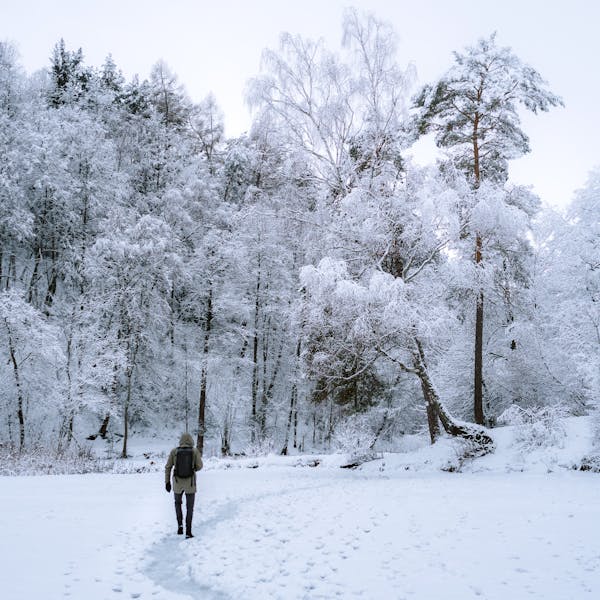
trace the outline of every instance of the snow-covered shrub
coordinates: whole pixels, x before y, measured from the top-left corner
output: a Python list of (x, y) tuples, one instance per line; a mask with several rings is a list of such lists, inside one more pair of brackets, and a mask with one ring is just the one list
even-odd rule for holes
[(566, 431), (564, 425), (564, 418), (568, 415), (568, 411), (561, 405), (523, 408), (514, 404), (500, 415), (499, 423), (514, 426), (514, 444), (524, 450), (540, 448), (556, 447), (563, 448), (566, 436)]
[(332, 447), (337, 453), (349, 454), (353, 456), (363, 455), (372, 451), (372, 448), (377, 438), (377, 431), (373, 429), (372, 421), (367, 414), (356, 414), (345, 419), (337, 424), (332, 436)]
[(266, 456), (275, 452), (275, 441), (271, 437), (267, 436), (254, 442), (250, 442), (245, 446), (243, 454), (248, 457)]
[(16, 447), (5, 444), (0, 444), (0, 476), (24, 476), (105, 473), (122, 474), (155, 472), (162, 471), (164, 461), (157, 461), (154, 457), (145, 455), (143, 460), (136, 460), (113, 458), (104, 458), (97, 455), (91, 446), (71, 444), (68, 448), (58, 451), (49, 451), (45, 445), (29, 446), (26, 451), (20, 452)]
[(0, 476), (21, 475), (66, 474), (101, 472), (109, 470), (104, 461), (99, 460), (92, 453), (88, 446), (78, 447), (73, 445), (67, 450), (61, 452), (49, 451), (46, 447), (41, 445), (28, 447), (26, 451), (19, 452), (17, 448), (7, 445), (0, 445)]

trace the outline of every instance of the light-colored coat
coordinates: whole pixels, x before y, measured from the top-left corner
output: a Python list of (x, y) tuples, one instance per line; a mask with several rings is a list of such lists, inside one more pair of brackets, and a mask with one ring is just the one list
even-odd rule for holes
[[(173, 478), (172, 485), (174, 493), (197, 493), (195, 472), (201, 470), (203, 465), (200, 453), (198, 449), (194, 447), (193, 451), (194, 461), (194, 473), (191, 477), (185, 478), (177, 478), (173, 471)], [(173, 448), (170, 453), (165, 468), (165, 483), (171, 482), (171, 473), (175, 465), (177, 448)], [(192, 436), (188, 433), (184, 433), (181, 437), (179, 443), (179, 447), (193, 447), (194, 443)]]

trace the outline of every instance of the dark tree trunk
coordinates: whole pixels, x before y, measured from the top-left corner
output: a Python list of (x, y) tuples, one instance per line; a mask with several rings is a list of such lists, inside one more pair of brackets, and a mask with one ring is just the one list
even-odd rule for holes
[(123, 417), (124, 421), (124, 428), (123, 443), (121, 457), (123, 459), (127, 458), (128, 429), (128, 421), (129, 405), (131, 384), (129, 379), (127, 387), (127, 395), (125, 404), (124, 409)]
[[(480, 170), (479, 133), (478, 129), (479, 125), (480, 115), (477, 111), (474, 116), (473, 124), (472, 143), (473, 147), (474, 171), (474, 176), (475, 188), (479, 187), (481, 175)], [(480, 100), (480, 96), (481, 92), (479, 92), (478, 100)]]
[(72, 337), (72, 333), (69, 333), (67, 337), (66, 375), (67, 381), (67, 411), (63, 418), (63, 422), (60, 429), (59, 438), (59, 450), (61, 449), (63, 441), (66, 437), (66, 446), (68, 447), (72, 441), (73, 433), (74, 412), (72, 394), (72, 375), (71, 371), (72, 351), (73, 344)]
[(102, 439), (106, 439), (107, 433), (108, 428), (110, 420), (110, 413), (107, 413), (104, 418), (100, 428), (98, 434)]
[(206, 428), (205, 417), (207, 389), (208, 357), (209, 353), (209, 342), (211, 333), (213, 313), (212, 299), (213, 295), (212, 284), (209, 284), (209, 288), (206, 309), (202, 364), (201, 373), (198, 420), (197, 447), (201, 455), (203, 455), (204, 440)]
[[(203, 364), (201, 370), (201, 375), (199, 399), (197, 429), (198, 427), (197, 436), (197, 447), (202, 456), (203, 454), (204, 441), (206, 424), (205, 423), (206, 407), (207, 385), (207, 369), (205, 364)], [(202, 359), (205, 361), (206, 357)]]
[(27, 302), (30, 304), (37, 305), (36, 293), (35, 292), (37, 289), (37, 282), (39, 275), (38, 275), (40, 263), (42, 258), (40, 250), (36, 250), (35, 255), (34, 266), (30, 280), (27, 298)]
[(45, 307), (44, 311), (47, 316), (49, 314), (49, 310), (53, 303), (55, 294), (56, 294), (58, 274), (53, 268), (48, 287), (44, 303)]
[[(62, 421), (59, 431), (58, 450), (59, 452), (68, 447), (71, 443), (73, 439), (74, 421), (74, 411), (71, 409), (69, 409), (67, 414), (64, 415)], [(97, 436), (93, 436), (94, 438)]]
[(252, 360), (253, 360), (251, 398), (251, 441), (256, 442), (257, 416), (258, 377), (258, 328), (260, 303), (259, 296), (261, 284), (260, 265), (260, 258), (259, 261), (259, 269), (257, 277), (254, 322), (253, 349)]
[[(294, 421), (294, 416), (295, 408), (297, 401), (297, 385), (295, 380), (293, 381), (290, 397), (290, 402), (287, 421), (283, 447), (281, 451), (281, 455), (288, 455), (288, 446), (290, 433), (292, 425)], [(295, 446), (295, 428), (294, 426), (294, 448)]]
[(269, 323), (267, 319), (267, 322), (263, 322), (262, 335), (262, 346), (261, 350), (262, 368), (262, 383), (260, 397), (257, 407), (257, 414), (258, 436), (259, 440), (264, 440), (266, 436), (266, 421), (268, 400), (267, 395), (267, 370), (269, 346), (269, 340), (268, 331)]
[(127, 369), (126, 375), (127, 379), (127, 385), (124, 412), (124, 427), (123, 444), (121, 458), (127, 458), (128, 429), (128, 419), (132, 388), (132, 380), (136, 365), (137, 353), (139, 346), (138, 340), (134, 340), (132, 349), (130, 346), (130, 363)]
[[(476, 302), (475, 335), (474, 360), (474, 419), (477, 424), (484, 425), (483, 400), (483, 333), (484, 311), (484, 302), (483, 291), (480, 289)], [(472, 140), (473, 145), (474, 187), (478, 189), (481, 181), (480, 162), (479, 135), (479, 124), (480, 114), (476, 112), (474, 118)], [(476, 237), (475, 260), (477, 266), (482, 262), (482, 240), (481, 235), (477, 232)], [(480, 102), (482, 92), (480, 87), (477, 98)]]
[(298, 401), (298, 383), (296, 379), (298, 374), (297, 368), (300, 357), (301, 340), (298, 340), (298, 344), (296, 346), (296, 362), (293, 375), (292, 388), (290, 395), (290, 408), (288, 412), (288, 418), (285, 430), (285, 436), (281, 453), (284, 457), (288, 452), (288, 445), (290, 437), (290, 431), (292, 427), (292, 421), (294, 424), (294, 449), (296, 446), (296, 424), (298, 420), (298, 414), (296, 408)]
[(284, 344), (282, 339), (268, 385), (267, 382), (266, 368), (267, 360), (267, 345), (264, 345), (265, 351), (263, 355), (263, 363), (264, 367), (263, 372), (263, 388), (261, 397), (260, 416), (260, 430), (261, 438), (264, 439), (267, 431), (267, 418), (268, 406), (272, 397), (274, 387), (279, 371), (283, 354)]
[(72, 410), (71, 412), (68, 419), (67, 440), (67, 444), (69, 445), (73, 439), (74, 429), (74, 414)]
[(17, 395), (17, 416), (19, 424), (19, 450), (22, 451), (24, 447), (25, 441), (24, 405), (23, 390), (22, 390), (20, 373), (11, 332), (7, 322), (6, 327), (8, 334), (8, 339), (10, 362), (12, 363)]
[(477, 300), (476, 309), (475, 332), (474, 380), (474, 419), (477, 424), (484, 425), (483, 398), (483, 345), (484, 301), (483, 291), (480, 291)]
[(293, 441), (293, 446), (294, 448), (298, 448), (297, 438), (298, 424), (298, 417), (297, 398), (295, 403), (294, 410), (294, 420)]
[(11, 280), (16, 283), (17, 276), (16, 273), (16, 256), (15, 252), (12, 252), (9, 257), (9, 263), (7, 275), (6, 280), (6, 290), (10, 289), (11, 285)]
[[(429, 431), (432, 445), (436, 441), (439, 436), (440, 432), (439, 422), (439, 418), (435, 405), (431, 403), (427, 403), (426, 407), (428, 423)], [(423, 390), (423, 391), (425, 395), (425, 391)]]
[(175, 283), (173, 280), (171, 287), (169, 302), (170, 313), (169, 314), (169, 337), (171, 345), (171, 348), (173, 348), (175, 344), (175, 323), (176, 319), (175, 312)]

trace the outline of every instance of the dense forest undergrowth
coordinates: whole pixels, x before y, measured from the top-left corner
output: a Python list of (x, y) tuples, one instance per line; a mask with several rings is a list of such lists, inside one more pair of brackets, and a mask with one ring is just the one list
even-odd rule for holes
[[(4, 457), (44, 456), (76, 464), (85, 463), (97, 441), (108, 438), (126, 458), (131, 432), (193, 431), (200, 449), (223, 455), (395, 449), (404, 435), (426, 430), (432, 443), (444, 434), (466, 438), (478, 455), (493, 448), (491, 427), (521, 410), (541, 421), (548, 409), (564, 416), (590, 414), (600, 395), (600, 171), (595, 171), (562, 215), (548, 208), (526, 187), (513, 185), (508, 178), (508, 161), (528, 152), (528, 139), (520, 124), (521, 110), (545, 111), (562, 104), (539, 74), (491, 36), (454, 54), (440, 80), (418, 88), (413, 68), (400, 66), (393, 28), (350, 9), (343, 20), (344, 45), (337, 51), (295, 35), (282, 35), (279, 49), (264, 51), (261, 71), (248, 85), (248, 102), (255, 116), (250, 131), (236, 138), (224, 137), (223, 117), (212, 96), (193, 103), (167, 64), (159, 60), (147, 79), (125, 80), (110, 55), (101, 67), (87, 66), (82, 51), (70, 51), (62, 40), (54, 47), (49, 66), (31, 75), (22, 71), (15, 46), (0, 42), (0, 447)], [(407, 158), (412, 145), (422, 136), (432, 135), (445, 156), (429, 167), (417, 167)]]

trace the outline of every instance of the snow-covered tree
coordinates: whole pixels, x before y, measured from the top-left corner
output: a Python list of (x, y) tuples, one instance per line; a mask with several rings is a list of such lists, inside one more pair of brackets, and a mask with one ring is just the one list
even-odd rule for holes
[[(55, 47), (48, 69), (26, 76), (11, 45), (0, 42), (0, 314), (1, 442), (27, 447), (36, 440), (63, 448), (96, 431), (104, 438), (124, 434), (123, 456), (132, 427), (186, 427), (205, 453), (277, 449), (283, 453), (327, 446), (368, 448), (392, 430), (415, 429), (426, 420), (433, 441), (442, 427), (490, 447), (485, 434), (452, 418), (472, 415), (472, 334), (484, 349), (477, 366), (486, 373), (484, 413), (491, 419), (513, 402), (524, 407), (567, 401), (571, 410), (583, 411), (598, 398), (596, 224), (597, 173), (566, 215), (540, 218), (533, 236), (530, 228), (540, 202), (529, 190), (506, 183), (506, 161), (528, 150), (518, 109), (545, 110), (559, 103), (536, 72), (490, 38), (459, 54), (446, 76), (417, 95), (415, 122), (406, 111), (414, 69), (399, 66), (396, 35), (390, 25), (351, 9), (344, 13), (342, 46), (333, 52), (323, 43), (284, 33), (279, 50), (265, 50), (262, 73), (250, 84), (248, 98), (256, 111), (250, 132), (232, 140), (225, 137), (223, 117), (211, 94), (195, 105), (166, 63), (159, 61), (147, 78), (126, 80), (110, 55), (99, 69), (85, 65), (83, 51), (70, 52), (62, 41)], [(416, 169), (401, 154), (415, 136), (431, 130), (451, 159), (433, 168)], [(486, 329), (482, 332), (483, 296), (486, 300)]]
[(94, 76), (93, 71), (84, 65), (84, 57), (81, 47), (76, 51), (68, 51), (62, 37), (54, 47), (51, 59), (50, 75), (52, 84), (48, 96), (50, 104), (55, 108), (65, 104), (71, 104), (82, 100), (89, 87), (90, 83)]
[[(451, 160), (468, 176), (476, 190), (483, 181), (505, 183), (508, 172), (508, 160), (517, 158), (529, 151), (528, 138), (520, 126), (519, 106), (534, 112), (547, 110), (563, 103), (559, 97), (547, 90), (546, 83), (535, 69), (525, 64), (507, 47), (499, 47), (496, 43), (496, 35), (492, 34), (489, 38), (481, 39), (473, 46), (467, 47), (464, 53), (454, 52), (454, 64), (435, 84), (425, 86), (415, 98), (413, 103), (417, 109), (416, 126), (420, 134), (434, 132), (436, 145), (450, 150)], [(484, 295), (481, 289), (476, 299), (474, 369), (474, 417), (476, 423), (484, 424), (483, 395), (483, 349)], [(482, 235), (473, 223), (469, 229), (474, 244), (474, 259), (477, 265), (481, 264), (484, 252)]]
[[(141, 389), (152, 387), (153, 379), (147, 371), (145, 386), (141, 383), (144, 378), (140, 377), (139, 369), (144, 359), (161, 356), (160, 349), (165, 337), (169, 311), (168, 298), (171, 290), (170, 275), (173, 261), (177, 260), (169, 250), (170, 232), (164, 221), (150, 216), (143, 216), (135, 223), (107, 233), (98, 239), (90, 250), (86, 268), (88, 277), (91, 283), (90, 296), (94, 298), (96, 325), (103, 336), (110, 340), (112, 354), (116, 359), (109, 399), (119, 410), (124, 426), (122, 455), (127, 457), (128, 426), (135, 400), (141, 402)], [(137, 393), (133, 386), (136, 378), (138, 382)]]
[(565, 216), (547, 212), (535, 230), (540, 245), (536, 283), (535, 336), (541, 339), (542, 370), (552, 376), (551, 401), (561, 400), (569, 405), (572, 410), (581, 411), (598, 402), (600, 397), (600, 172), (598, 168), (590, 173), (586, 186), (578, 191)]
[(182, 127), (187, 121), (191, 107), (190, 102), (182, 85), (179, 83), (176, 75), (162, 59), (156, 63), (152, 68), (149, 82), (150, 98), (156, 110), (161, 116), (163, 124), (169, 126)]
[(263, 54), (264, 74), (251, 81), (248, 97), (250, 105), (264, 111), (280, 124), (294, 146), (303, 150), (312, 163), (315, 175), (333, 197), (343, 197), (354, 185), (358, 178), (367, 175), (372, 178), (380, 172), (386, 161), (398, 167), (400, 162), (399, 149), (405, 145), (406, 136), (400, 132), (407, 90), (412, 78), (412, 69), (401, 69), (396, 60), (396, 36), (391, 28), (371, 15), (362, 18), (355, 10), (347, 10), (344, 20), (344, 52), (342, 56), (328, 50), (322, 40), (314, 41), (289, 34), (282, 34), (279, 51), (265, 50)]
[(453, 209), (460, 197), (450, 190), (444, 191), (443, 181), (433, 173), (409, 169), (404, 185), (392, 194), (375, 194), (369, 189), (357, 189), (341, 202), (335, 232), (339, 243), (338, 258), (325, 258), (316, 267), (306, 267), (303, 271), (303, 280), (307, 292), (305, 362), (309, 372), (316, 380), (316, 394), (332, 395), (340, 403), (353, 402), (358, 411), (381, 401), (393, 386), (393, 381), (407, 372), (417, 376), (427, 410), (431, 438), (434, 442), (439, 433), (439, 420), (449, 433), (478, 439), (485, 447), (491, 442), (482, 432), (459, 427), (444, 405), (433, 381), (434, 361), (443, 360), (441, 350), (448, 342), (447, 333), (455, 327), (455, 317), (445, 303), (444, 270), (449, 246), (459, 237), (460, 225)]
[[(29, 431), (32, 437), (29, 441), (32, 445), (41, 441), (52, 431), (48, 424), (44, 425), (42, 416), (50, 417), (49, 422), (56, 424), (54, 415), (60, 412), (64, 398), (59, 377), (64, 366), (64, 356), (56, 328), (49, 324), (42, 313), (31, 306), (17, 291), (10, 290), (0, 293), (0, 343), (2, 394), (3, 419), (6, 424), (4, 440), (17, 446), (21, 451), (24, 449)], [(31, 430), (30, 415), (34, 415), (31, 421), (36, 422), (37, 430)]]

